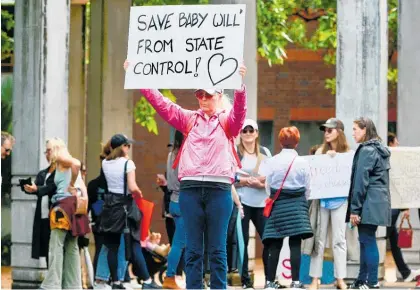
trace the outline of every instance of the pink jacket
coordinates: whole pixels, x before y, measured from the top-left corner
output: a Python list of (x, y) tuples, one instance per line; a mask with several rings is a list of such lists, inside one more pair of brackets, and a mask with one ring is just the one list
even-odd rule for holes
[(244, 84), (240, 90), (235, 90), (233, 107), (230, 112), (218, 111), (207, 120), (204, 115), (201, 109), (194, 111), (184, 109), (163, 96), (158, 90), (142, 89), (140, 91), (155, 109), (161, 117), (176, 129), (183, 133), (186, 133), (189, 121), (194, 114), (198, 114), (197, 119), (185, 142), (179, 165), (179, 171), (178, 178), (197, 176), (207, 176), (228, 177), (233, 178), (236, 167), (236, 162), (231, 147), (224, 131), (219, 122), (218, 114), (228, 114), (227, 119), (229, 131), (232, 137), (236, 137), (240, 132), (246, 116), (246, 90)]

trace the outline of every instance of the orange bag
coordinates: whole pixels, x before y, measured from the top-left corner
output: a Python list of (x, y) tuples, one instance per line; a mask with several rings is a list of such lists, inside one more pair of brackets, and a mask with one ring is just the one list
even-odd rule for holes
[(151, 222), (153, 211), (155, 205), (153, 202), (146, 200), (143, 198), (137, 198), (136, 196), (135, 201), (136, 203), (142, 213), (142, 219), (140, 229), (141, 227), (140, 236), (140, 241), (144, 241), (149, 235), (149, 230)]

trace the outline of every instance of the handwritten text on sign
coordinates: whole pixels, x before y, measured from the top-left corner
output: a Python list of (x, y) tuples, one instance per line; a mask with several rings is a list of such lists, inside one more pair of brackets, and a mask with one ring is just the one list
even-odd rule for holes
[(390, 174), (390, 182), (391, 202), (392, 208), (420, 208), (420, 147), (395, 147), (390, 148), (391, 152), (390, 163), (391, 167)]
[(125, 89), (145, 88), (168, 89), (212, 88), (239, 89), (241, 85), (241, 78), (239, 74), (239, 67), (243, 58), (245, 18), (245, 4), (235, 5), (202, 5), (152, 6), (132, 7), (130, 14), (128, 49), (128, 59), (130, 65), (126, 72)]
[(336, 156), (332, 157), (326, 154), (318, 155), (304, 156), (308, 161), (310, 165), (311, 175), (311, 190), (310, 199), (315, 199), (339, 197), (343, 197), (348, 196), (350, 185), (352, 162), (353, 162), (354, 152), (348, 153), (337, 153)]

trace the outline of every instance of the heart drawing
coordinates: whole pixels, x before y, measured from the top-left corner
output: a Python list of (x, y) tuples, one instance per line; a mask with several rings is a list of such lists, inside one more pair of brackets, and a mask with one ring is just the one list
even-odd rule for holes
[(209, 58), (208, 63), (208, 73), (211, 81), (214, 86), (222, 82), (230, 77), (237, 71), (238, 65), (238, 61), (233, 58), (227, 58), (225, 59), (224, 55), (220, 53), (216, 53)]

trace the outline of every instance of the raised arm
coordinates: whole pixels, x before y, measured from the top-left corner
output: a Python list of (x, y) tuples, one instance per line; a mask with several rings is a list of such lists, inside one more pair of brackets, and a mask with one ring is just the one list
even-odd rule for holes
[[(231, 136), (234, 137), (238, 136), (246, 118), (247, 106), (246, 86), (242, 83), (241, 89), (235, 90), (234, 95), (234, 100), (233, 107), (228, 116), (228, 125)], [(245, 66), (241, 65), (239, 72), (243, 80), (247, 70)]]
[(184, 133), (186, 129), (188, 122), (190, 118), (194, 113), (194, 111), (188, 110), (182, 108), (165, 97), (157, 90), (153, 89), (140, 89), (141, 92), (148, 101), (162, 118), (172, 126), (179, 131)]

